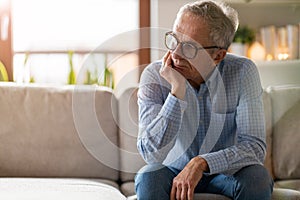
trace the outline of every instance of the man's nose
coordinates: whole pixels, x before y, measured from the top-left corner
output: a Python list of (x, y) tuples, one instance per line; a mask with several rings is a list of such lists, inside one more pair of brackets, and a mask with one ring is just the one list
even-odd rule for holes
[(176, 48), (172, 51), (172, 55), (174, 59), (179, 59), (183, 57), (182, 53), (181, 44), (179, 43)]

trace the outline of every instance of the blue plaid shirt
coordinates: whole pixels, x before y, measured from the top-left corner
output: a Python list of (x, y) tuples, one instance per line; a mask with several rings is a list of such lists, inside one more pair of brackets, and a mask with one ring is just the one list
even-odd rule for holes
[(202, 156), (207, 162), (210, 170), (209, 174), (223, 173), (230, 174), (234, 173), (243, 167), (254, 164), (263, 164), (265, 156), (266, 150), (264, 119), (262, 99), (262, 91), (259, 75), (255, 64), (247, 58), (239, 57), (231, 54), (227, 54), (223, 61), (217, 66), (205, 83), (201, 84), (199, 90), (194, 89), (186, 80), (186, 92), (185, 99), (181, 100), (177, 98), (170, 93), (171, 86), (164, 78), (160, 76), (159, 71), (162, 65), (161, 61), (150, 64), (142, 73), (138, 94), (139, 116), (139, 132), (137, 144), (139, 152), (148, 164), (159, 163), (181, 170), (194, 156)]

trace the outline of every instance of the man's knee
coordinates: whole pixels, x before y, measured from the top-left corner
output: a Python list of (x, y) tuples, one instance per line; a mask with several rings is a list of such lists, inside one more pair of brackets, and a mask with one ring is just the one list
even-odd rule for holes
[(140, 199), (155, 199), (160, 197), (169, 196), (172, 184), (173, 179), (175, 175), (171, 170), (164, 166), (159, 164), (154, 164), (156, 165), (147, 165), (142, 168), (137, 174), (135, 178), (135, 189), (139, 200)]
[(262, 166), (260, 165), (253, 165), (246, 167), (241, 170), (235, 174), (236, 179), (235, 192), (236, 197), (233, 199), (260, 199), (258, 200), (270, 199), (273, 189), (273, 181), (267, 170)]

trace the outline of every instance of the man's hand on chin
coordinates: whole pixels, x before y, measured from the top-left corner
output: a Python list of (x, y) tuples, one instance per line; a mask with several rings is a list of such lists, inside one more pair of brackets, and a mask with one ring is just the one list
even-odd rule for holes
[(192, 200), (194, 195), (194, 190), (197, 185), (201, 179), (203, 175), (203, 172), (209, 171), (208, 166), (206, 160), (198, 156), (197, 156), (190, 160), (190, 161), (178, 175), (173, 179), (173, 183), (171, 191), (170, 199), (173, 200)]
[(168, 81), (171, 85), (171, 94), (178, 98), (182, 100), (184, 100), (185, 95), (186, 91), (186, 87), (185, 83), (186, 79), (177, 71), (173, 68), (172, 60), (170, 51), (168, 51), (163, 58), (163, 66), (160, 71), (161, 76)]

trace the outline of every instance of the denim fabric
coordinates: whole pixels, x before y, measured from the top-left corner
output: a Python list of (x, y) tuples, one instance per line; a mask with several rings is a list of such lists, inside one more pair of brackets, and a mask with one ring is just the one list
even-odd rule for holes
[[(273, 182), (267, 170), (262, 165), (251, 165), (241, 169), (236, 173), (232, 175), (217, 174), (211, 175), (204, 175), (195, 189), (195, 193), (210, 193), (223, 195), (235, 200), (270, 200), (273, 188)], [(152, 165), (148, 165), (140, 170), (135, 179), (135, 184), (138, 200), (169, 200), (173, 180), (180, 171), (175, 169), (169, 168), (159, 164)]]

